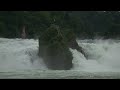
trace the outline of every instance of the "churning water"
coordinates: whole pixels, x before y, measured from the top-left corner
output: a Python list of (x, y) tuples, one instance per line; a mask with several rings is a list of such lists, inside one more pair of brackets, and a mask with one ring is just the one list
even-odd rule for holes
[(120, 78), (120, 41), (118, 40), (77, 40), (78, 44), (84, 48), (85, 52), (87, 52), (89, 56), (89, 58), (87, 61), (85, 58), (81, 53), (76, 50), (70, 49), (70, 50), (73, 54), (73, 68), (70, 70), (65, 70), (67, 71), (61, 70), (48, 70), (44, 63), (42, 59), (38, 57), (38, 40), (30, 39), (12, 39), (0, 38), (0, 78), (67, 78), (65, 79), (70, 78)]

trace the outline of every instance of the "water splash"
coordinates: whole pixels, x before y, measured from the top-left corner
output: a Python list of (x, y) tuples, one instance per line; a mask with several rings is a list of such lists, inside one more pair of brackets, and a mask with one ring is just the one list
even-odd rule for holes
[[(10, 39), (0, 38), (0, 71), (4, 71), (17, 70), (22, 70), (37, 69), (39, 68), (41, 70), (46, 69), (44, 64), (42, 63), (42, 59), (37, 56), (38, 46), (38, 41), (36, 40), (31, 39), (27, 40), (29, 39), (24, 40), (20, 39)], [(31, 60), (36, 60), (32, 63), (31, 64)]]
[[(95, 71), (95, 72), (112, 71), (116, 71), (120, 72), (120, 54), (119, 56), (120, 50), (120, 41), (118, 40), (99, 40), (95, 39), (97, 40), (77, 40), (78, 44), (84, 48), (85, 52), (87, 52), (89, 56), (89, 58), (87, 61), (85, 58), (81, 53), (76, 50), (70, 49), (70, 50), (73, 54), (73, 65), (74, 67), (72, 69), (74, 72), (75, 70), (80, 71), (86, 71), (90, 72)], [(4, 71), (17, 70), (17, 71), (22, 70), (48, 70), (45, 65), (41, 57), (40, 59), (37, 54), (38, 54), (38, 40), (28, 39), (22, 40), (24, 39), (10, 39), (0, 38), (0, 71)]]
[(89, 55), (89, 59), (87, 60), (86, 61), (82, 54), (75, 50), (73, 50), (71, 49), (72, 52), (74, 57), (73, 61), (74, 67), (73, 69), (76, 70), (91, 71), (101, 72), (106, 71), (120, 71), (120, 54), (119, 56), (120, 50), (120, 42), (117, 40), (91, 40), (93, 41), (87, 40), (78, 40), (79, 45), (81, 45), (85, 50), (88, 54)]

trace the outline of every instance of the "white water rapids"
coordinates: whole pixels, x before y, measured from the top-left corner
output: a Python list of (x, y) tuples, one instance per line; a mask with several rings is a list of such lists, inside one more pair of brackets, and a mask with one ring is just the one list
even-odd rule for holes
[[(56, 73), (56, 75), (61, 76), (65, 76), (65, 74), (63, 75), (59, 72), (65, 73), (66, 71), (58, 71), (58, 74), (56, 71), (54, 71), (48, 70), (44, 63), (42, 59), (38, 57), (38, 40), (30, 39), (12, 39), (0, 38), (0, 72), (4, 72), (4, 73), (13, 72), (19, 72), (19, 74), (22, 74), (18, 71), (23, 71), (24, 74), (28, 71), (30, 70), (33, 74), (33, 72), (41, 72), (43, 71), (50, 75), (49, 73), (52, 72)], [(73, 63), (74, 67), (72, 69), (67, 71), (73, 71), (75, 75), (71, 74), (72, 75), (77, 77), (78, 74), (75, 74), (75, 72), (79, 72), (79, 73), (83, 72), (87, 72), (91, 73), (96, 72), (120, 72), (120, 44), (119, 40), (99, 40), (95, 39), (97, 40), (77, 40), (80, 46), (82, 46), (84, 49), (89, 55), (89, 59), (87, 61), (85, 58), (81, 53), (75, 50), (70, 49), (73, 54)], [(5, 76), (4, 75), (4, 74), (0, 73), (0, 78)], [(84, 76), (87, 75), (83, 73), (80, 75), (84, 74)], [(36, 75), (31, 76), (34, 78), (35, 76)], [(36, 76), (39, 77), (40, 75)], [(15, 77), (14, 74), (13, 77)], [(28, 74), (29, 75), (32, 73)], [(6, 76), (5, 78), (7, 78)], [(120, 77), (120, 74), (119, 75)], [(16, 77), (17, 79), (17, 76)]]

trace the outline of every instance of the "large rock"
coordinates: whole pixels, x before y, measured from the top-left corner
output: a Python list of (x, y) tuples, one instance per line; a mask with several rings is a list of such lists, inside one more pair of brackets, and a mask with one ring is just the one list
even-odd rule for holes
[(48, 68), (52, 69), (56, 70), (54, 69), (61, 70), (70, 70), (68, 69), (72, 68), (72, 60), (73, 58), (71, 52), (68, 50), (70, 49), (65, 46), (63, 45), (65, 44), (57, 42), (55, 43), (54, 43), (47, 47), (49, 48), (46, 49), (45, 56), (43, 56), (44, 58), (45, 63), (47, 64)]
[(67, 31), (61, 31), (59, 27), (55, 25), (52, 25), (40, 36), (39, 41), (39, 54), (44, 60), (44, 61), (49, 69), (56, 70), (67, 70), (71, 69), (73, 65), (72, 64), (72, 58), (73, 60), (72, 54), (69, 49), (70, 48), (76, 49), (80, 51), (81, 52), (82, 50), (78, 45), (76, 41), (75, 35), (73, 33), (66, 30)]

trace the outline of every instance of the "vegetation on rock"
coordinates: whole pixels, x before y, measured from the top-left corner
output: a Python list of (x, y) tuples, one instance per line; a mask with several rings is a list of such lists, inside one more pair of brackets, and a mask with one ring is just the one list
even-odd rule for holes
[(72, 68), (72, 58), (73, 60), (72, 53), (70, 51), (66, 41), (65, 37), (63, 33), (61, 33), (61, 31), (58, 26), (54, 25), (52, 25), (40, 36), (39, 41), (39, 54), (44, 60), (48, 67), (48, 68), (52, 69), (56, 70), (54, 69), (61, 70), (68, 70)]

